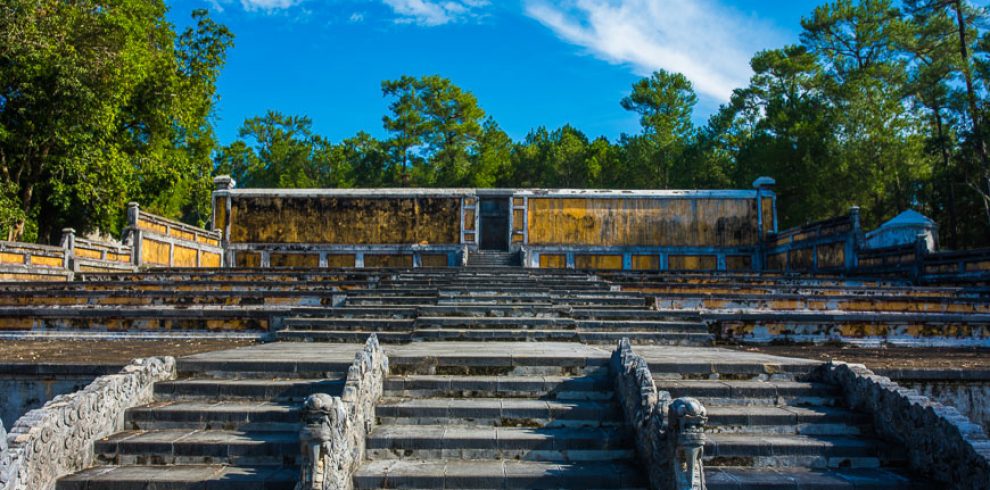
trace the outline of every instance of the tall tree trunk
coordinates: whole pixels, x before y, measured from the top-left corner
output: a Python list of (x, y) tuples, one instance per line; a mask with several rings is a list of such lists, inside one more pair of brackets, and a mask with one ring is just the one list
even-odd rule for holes
[(33, 183), (26, 183), (22, 189), (21, 196), (21, 210), (24, 216), (16, 222), (8, 231), (7, 241), (20, 241), (24, 235), (27, 217), (31, 213), (33, 202)]
[(970, 64), (965, 18), (962, 0), (954, 0), (954, 6), (958, 28), (960, 53), (962, 61), (962, 68), (967, 94), (967, 98), (975, 143), (975, 150), (977, 158), (981, 166), (981, 177), (983, 188), (981, 192), (985, 193), (983, 197), (984, 206), (988, 223), (990, 223), (990, 180), (990, 161), (988, 161), (988, 150), (984, 138)]
[(952, 177), (949, 172), (950, 168), (950, 155), (947, 147), (945, 143), (943, 124), (939, 108), (933, 108), (936, 125), (940, 151), (945, 174), (944, 183), (947, 187), (949, 201), (948, 206), (948, 218), (949, 224), (948, 245), (951, 250), (958, 246), (957, 227), (957, 212), (955, 198), (955, 188)]

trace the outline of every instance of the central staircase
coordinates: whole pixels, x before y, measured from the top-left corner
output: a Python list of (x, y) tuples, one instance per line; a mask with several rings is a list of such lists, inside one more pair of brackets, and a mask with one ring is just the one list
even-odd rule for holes
[(354, 477), (355, 489), (409, 488), (618, 488), (627, 489), (648, 487), (635, 455), (631, 430), (623, 424), (622, 414), (615, 401), (606, 365), (576, 366), (550, 360), (519, 366), (504, 358), (488, 366), (449, 366), (445, 369), (424, 369), (416, 364), (392, 366), (398, 373), (387, 378), (384, 397), (376, 409), (379, 424), (368, 438), (366, 463)]
[(276, 336), (281, 341), (361, 342), (375, 332), (383, 343), (422, 341), (573, 341), (613, 344), (622, 338), (630, 338), (633, 342), (672, 345), (710, 345), (712, 337), (698, 314), (692, 311), (666, 312), (655, 311), (644, 294), (616, 291), (609, 283), (589, 274), (573, 272), (540, 273), (526, 270), (489, 268), (436, 272), (399, 272), (383, 278), (375, 288), (348, 291), (341, 305), (330, 307), (295, 308)]

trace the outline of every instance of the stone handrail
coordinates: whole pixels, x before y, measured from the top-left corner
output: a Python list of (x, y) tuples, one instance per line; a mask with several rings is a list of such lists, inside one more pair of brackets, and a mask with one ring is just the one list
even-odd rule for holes
[(634, 429), (637, 452), (648, 474), (652, 488), (660, 490), (702, 490), (706, 489), (702, 461), (705, 440), (704, 426), (707, 421), (706, 410), (700, 402), (691, 398), (681, 398), (673, 400), (667, 391), (658, 391), (646, 360), (633, 352), (628, 339), (623, 339), (612, 355), (610, 369), (614, 382), (616, 393), (627, 423)]
[(850, 408), (871, 413), (878, 435), (907, 449), (911, 469), (957, 489), (987, 489), (990, 481), (990, 440), (980, 425), (973, 423), (955, 408), (937, 403), (913, 390), (902, 387), (888, 378), (877, 375), (863, 365), (832, 362), (822, 365), (815, 374), (820, 380), (841, 386)]
[(0, 490), (52, 490), (58, 478), (80, 471), (92, 465), (94, 458), (94, 442), (123, 430), (124, 411), (128, 408), (152, 402), (154, 382), (175, 379), (176, 373), (174, 357), (136, 359), (117, 374), (99, 377), (85, 388), (77, 392), (56, 397), (40, 408), (31, 411), (19, 419), (11, 429), (7, 442), (9, 446), (0, 459)]
[(300, 483), (296, 486), (297, 490), (349, 490), (353, 486), (352, 475), (362, 463), (366, 438), (373, 428), (375, 421), (375, 405), (382, 395), (384, 380), (388, 373), (388, 359), (380, 345), (376, 335), (372, 334), (349, 368), (342, 396), (336, 397), (325, 394), (315, 394), (308, 397), (305, 403), (305, 425), (301, 432), (302, 458)]

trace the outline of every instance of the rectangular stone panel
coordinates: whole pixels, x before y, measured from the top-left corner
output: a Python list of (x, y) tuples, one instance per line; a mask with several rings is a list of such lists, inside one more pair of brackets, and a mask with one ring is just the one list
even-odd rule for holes
[(729, 271), (752, 271), (752, 256), (726, 256), (726, 269)]
[(368, 268), (409, 268), (413, 266), (413, 255), (396, 255), (374, 254), (366, 254), (364, 258), (364, 265)]
[(235, 257), (236, 267), (257, 268), (261, 266), (261, 253), (251, 252), (237, 251)]
[(845, 265), (845, 243), (832, 243), (834, 244), (823, 245), (817, 246), (818, 269), (841, 268)]
[(425, 254), (420, 256), (421, 262), (422, 267), (448, 267), (448, 256), (445, 254)]
[(632, 269), (640, 271), (657, 271), (660, 267), (659, 255), (632, 255)]
[(717, 258), (714, 256), (707, 256), (701, 255), (697, 256), (681, 255), (672, 255), (668, 257), (668, 266), (669, 270), (680, 271), (712, 271), (717, 269)]
[(217, 268), (221, 266), (222, 258), (220, 254), (207, 252), (202, 252), (200, 259), (200, 266), (210, 268)]
[(167, 243), (145, 238), (142, 238), (141, 245), (141, 264), (148, 264), (169, 266), (169, 244)]
[(555, 268), (562, 269), (566, 267), (566, 256), (561, 254), (562, 255), (550, 254), (540, 254), (539, 259), (539, 263), (541, 268)]
[(355, 267), (356, 259), (354, 254), (329, 254), (327, 257), (327, 266), (331, 268), (351, 268)]
[(197, 267), (197, 250), (183, 246), (175, 245), (173, 253), (173, 267)]
[(25, 257), (21, 254), (5, 252), (0, 252), (0, 263), (9, 264), (16, 264), (20, 265), (24, 264)]
[(314, 268), (319, 266), (319, 254), (291, 253), (272, 253), (270, 256), (270, 265), (273, 267), (297, 267)]
[(620, 255), (575, 255), (575, 267), (578, 269), (622, 270), (623, 257)]

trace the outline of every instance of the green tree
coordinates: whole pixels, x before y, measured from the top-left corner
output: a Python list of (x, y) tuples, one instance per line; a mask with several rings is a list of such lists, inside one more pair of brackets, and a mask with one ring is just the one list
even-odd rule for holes
[[(207, 117), (212, 109), (215, 79), (232, 39), (227, 30), (211, 22), (204, 12), (194, 12), (198, 27), (179, 38), (166, 20), (164, 2), (123, 0), (115, 3), (13, 0), (0, 4), (0, 185), (8, 199), (13, 195), (18, 209), (5, 229), (8, 239), (57, 240), (58, 230), (69, 224), (83, 231), (96, 228), (108, 232), (117, 232), (126, 201), (138, 198), (154, 210), (179, 218), (187, 211), (202, 218), (199, 187), (208, 185), (212, 136)], [(202, 51), (195, 46), (212, 46)]]
[(655, 154), (646, 156), (653, 162), (652, 186), (659, 188), (668, 188), (671, 183), (671, 172), (691, 138), (694, 128), (691, 120), (693, 109), (697, 102), (697, 97), (689, 80), (681, 74), (659, 70), (650, 77), (641, 80), (633, 85), (632, 93), (621, 101), (622, 108), (640, 114), (640, 123), (647, 140), (652, 143)]

